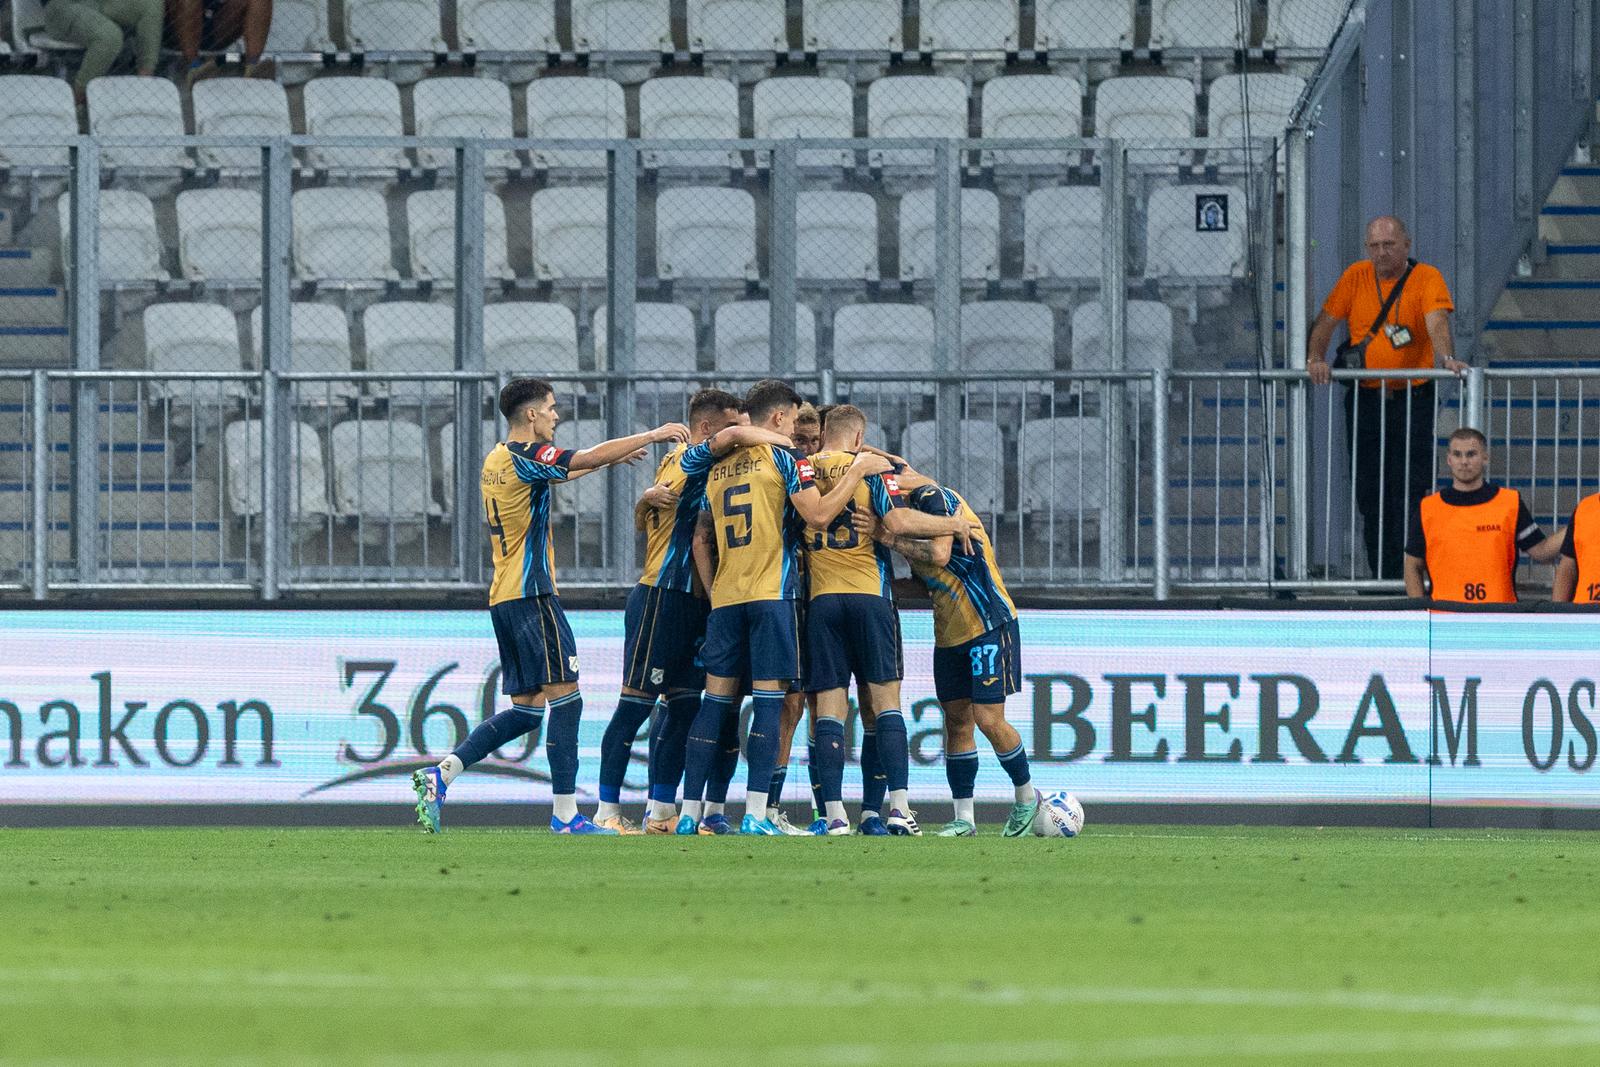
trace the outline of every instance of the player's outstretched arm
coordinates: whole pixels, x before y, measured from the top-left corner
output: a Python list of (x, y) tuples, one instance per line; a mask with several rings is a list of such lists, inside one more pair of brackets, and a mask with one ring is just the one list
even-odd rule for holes
[(891, 550), (896, 551), (912, 563), (943, 567), (949, 563), (953, 549), (953, 537), (948, 535), (932, 538), (920, 538), (897, 535), (891, 535), (887, 543)]
[(855, 457), (854, 461), (825, 496), (811, 483), (790, 494), (790, 500), (797, 512), (808, 525), (817, 529), (826, 529), (850, 501), (856, 489), (865, 477), (884, 474), (891, 470), (891, 464), (881, 456), (864, 452)]
[(1420, 557), (1414, 556), (1406, 553), (1403, 560), (1405, 586), (1407, 595), (1414, 598), (1427, 598), (1424, 578), (1426, 572), (1425, 561)]
[(667, 423), (650, 431), (607, 441), (575, 453), (568, 468), (574, 470), (602, 467), (626, 460), (635, 453), (653, 444), (686, 441), (689, 435), (687, 427), (680, 423)]
[(1562, 556), (1558, 560), (1553, 580), (1551, 600), (1557, 603), (1567, 603), (1573, 600), (1577, 589), (1578, 571), (1576, 560), (1570, 557)]
[(960, 541), (963, 554), (970, 555), (973, 551), (971, 539), (982, 532), (982, 528), (958, 516), (941, 516), (931, 515), (905, 507), (897, 507), (887, 512), (883, 517), (883, 523), (891, 533), (912, 538), (953, 538)]
[(736, 448), (765, 444), (770, 444), (789, 449), (792, 443), (790, 438), (762, 427), (743, 425), (735, 425), (718, 431), (706, 440), (705, 444), (712, 454), (719, 457), (727, 454)]

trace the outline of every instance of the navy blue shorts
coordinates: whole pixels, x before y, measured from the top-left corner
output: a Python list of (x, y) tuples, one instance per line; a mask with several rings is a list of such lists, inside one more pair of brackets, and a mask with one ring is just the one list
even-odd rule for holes
[(879, 595), (855, 593), (821, 594), (809, 603), (806, 644), (807, 660), (806, 684), (808, 693), (849, 687), (852, 678), (869, 683), (897, 681), (904, 677), (898, 612), (891, 601)]
[(725, 678), (792, 681), (801, 677), (796, 601), (792, 600), (765, 600), (714, 608), (708, 618), (702, 658), (707, 674)]
[(1002, 704), (1006, 697), (1021, 691), (1020, 635), (1017, 620), (1013, 620), (963, 645), (934, 648), (933, 664), (936, 696), (940, 703), (966, 699), (976, 704)]
[(575, 683), (579, 676), (576, 644), (558, 596), (531, 596), (490, 606), (491, 618), (500, 653), (502, 692), (507, 695), (533, 694), (551, 683)]
[(639, 584), (629, 593), (625, 613), (624, 686), (657, 695), (676, 690), (703, 690), (705, 673), (701, 657), (701, 647), (705, 636), (708, 606), (705, 600), (678, 590)]

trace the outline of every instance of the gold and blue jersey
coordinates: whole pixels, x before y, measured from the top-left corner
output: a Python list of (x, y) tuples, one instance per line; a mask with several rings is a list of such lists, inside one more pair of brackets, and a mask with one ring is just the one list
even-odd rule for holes
[(962, 554), (959, 543), (953, 546), (950, 561), (943, 567), (913, 562), (912, 571), (927, 586), (932, 598), (936, 647), (950, 647), (964, 644), (1016, 618), (1017, 612), (1002, 580), (991, 541), (979, 518), (963, 498), (950, 489), (942, 489), (948, 513), (960, 517), (979, 530), (971, 539), (976, 550), (972, 555)]
[(704, 500), (713, 523), (717, 562), (711, 593), (712, 609), (751, 602), (796, 599), (802, 596), (802, 541), (805, 527), (789, 500), (790, 495), (813, 485), (810, 463), (785, 449), (768, 444), (739, 448), (718, 460), (705, 443), (686, 449), (678, 462), (685, 475), (705, 474)]
[(554, 556), (549, 527), (551, 500), (550, 483), (567, 479), (573, 452), (548, 443), (499, 442), (484, 460), (481, 476), (481, 492), (492, 545), (494, 573), (490, 591), (490, 605), (521, 598), (556, 594)]
[[(887, 548), (873, 540), (860, 538), (853, 522), (853, 514), (867, 511), (880, 518), (894, 508), (905, 505), (892, 474), (867, 477), (858, 484), (845, 508), (825, 531), (808, 531), (807, 558), (810, 598), (831, 594), (857, 594), (878, 595), (892, 600), (892, 556)], [(844, 476), (855, 460), (855, 452), (829, 450), (809, 457), (818, 489), (825, 494)]]
[(673, 511), (651, 508), (646, 519), (646, 560), (639, 584), (693, 593), (694, 568), (691, 550), (693, 536), (698, 516), (705, 506), (706, 471), (690, 476), (683, 471), (680, 461), (691, 445), (679, 445), (669, 452), (658, 467), (654, 481), (677, 493), (678, 501)]

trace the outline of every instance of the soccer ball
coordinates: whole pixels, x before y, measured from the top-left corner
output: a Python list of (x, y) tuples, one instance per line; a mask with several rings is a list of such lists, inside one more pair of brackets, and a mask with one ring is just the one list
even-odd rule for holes
[(1085, 818), (1082, 805), (1075, 796), (1065, 791), (1052, 791), (1041, 796), (1039, 810), (1034, 822), (1034, 833), (1041, 837), (1075, 837), (1081, 832)]

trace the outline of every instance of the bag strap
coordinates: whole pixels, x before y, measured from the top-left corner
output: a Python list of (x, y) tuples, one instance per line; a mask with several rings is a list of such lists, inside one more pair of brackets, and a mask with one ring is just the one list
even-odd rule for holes
[(1374, 323), (1360, 343), (1364, 345), (1372, 340), (1385, 321), (1401, 294), (1405, 285), (1417, 263), (1415, 259), (1408, 258), (1407, 267), (1388, 296), (1381, 305), (1379, 313)]

